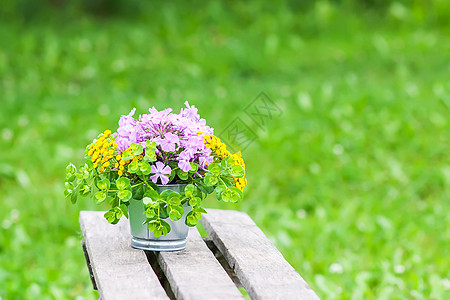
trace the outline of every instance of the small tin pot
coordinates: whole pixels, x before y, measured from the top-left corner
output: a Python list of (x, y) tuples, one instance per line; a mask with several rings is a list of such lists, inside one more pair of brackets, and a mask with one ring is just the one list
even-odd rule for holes
[[(176, 251), (185, 249), (187, 237), (190, 228), (185, 223), (186, 216), (192, 209), (192, 207), (186, 204), (183, 205), (184, 212), (181, 218), (177, 221), (173, 221), (169, 218), (163, 219), (169, 224), (171, 228), (170, 232), (166, 236), (162, 235), (156, 238), (148, 228), (148, 224), (142, 224), (146, 221), (146, 217), (144, 214), (145, 208), (142, 200), (130, 199), (128, 208), (129, 210), (129, 218), (132, 237), (131, 242), (131, 246), (137, 249), (153, 251)], [(167, 190), (171, 190), (181, 194), (184, 190), (186, 184), (170, 184), (166, 185), (158, 185), (160, 192)]]

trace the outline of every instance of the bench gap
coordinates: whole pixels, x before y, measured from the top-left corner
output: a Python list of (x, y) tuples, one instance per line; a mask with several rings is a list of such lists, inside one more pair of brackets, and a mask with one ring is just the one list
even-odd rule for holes
[(160, 255), (159, 254), (153, 251), (144, 251), (145, 254), (149, 263), (157, 277), (161, 285), (165, 291), (168, 297), (172, 300), (176, 300), (176, 298), (172, 290), (169, 282), (167, 278), (157, 260), (157, 255)]
[[(203, 226), (199, 222), (196, 227), (203, 239), (203, 240), (223, 268), (244, 297), (246, 299), (251, 299), (246, 290), (241, 283), (239, 279), (234, 271), (228, 263), (226, 259), (219, 249), (215, 245), (213, 240), (209, 236)], [(159, 253), (152, 251), (144, 251), (146, 255), (148, 261), (158, 279), (168, 296), (172, 300), (177, 300), (172, 290), (169, 282), (163, 270), (158, 262), (157, 255), (158, 257)]]
[(201, 223), (197, 223), (196, 227), (207, 246), (209, 248), (228, 275), (244, 297), (246, 299), (251, 299), (249, 295), (246, 290), (241, 283), (238, 277), (222, 253), (217, 247), (214, 243), (213, 239), (209, 237), (207, 232)]

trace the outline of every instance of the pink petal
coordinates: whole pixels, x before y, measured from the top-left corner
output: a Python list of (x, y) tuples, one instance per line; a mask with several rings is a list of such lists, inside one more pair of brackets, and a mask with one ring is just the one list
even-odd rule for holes
[(158, 161), (156, 163), (156, 168), (154, 173), (161, 172), (161, 171), (164, 166), (164, 164), (162, 162)]
[(169, 178), (167, 176), (163, 175), (161, 175), (160, 178), (163, 185), (165, 185), (169, 182)]
[(171, 169), (170, 166), (166, 166), (162, 171), (161, 169), (161, 173), (164, 174), (170, 174), (171, 173)]
[(154, 175), (150, 177), (153, 182), (153, 183), (157, 183), (157, 178), (158, 180), (159, 175)]

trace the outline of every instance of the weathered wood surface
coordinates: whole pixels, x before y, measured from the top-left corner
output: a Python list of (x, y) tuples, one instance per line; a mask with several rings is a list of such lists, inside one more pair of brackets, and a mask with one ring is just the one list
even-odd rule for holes
[(86, 246), (99, 294), (100, 298), (105, 300), (124, 299), (169, 299), (166, 293), (152, 269), (144, 252), (130, 248), (130, 233), (128, 220), (124, 219), (114, 226), (109, 224), (103, 217), (104, 212), (81, 211), (79, 219)]
[(187, 242), (187, 246), (185, 250), (174, 252), (155, 252), (156, 257), (169, 282), (176, 299), (208, 300), (213, 299), (243, 299), (242, 295), (233, 282), (204, 242), (196, 228), (190, 228)]
[(248, 215), (242, 212), (211, 209), (208, 209), (206, 214), (202, 216), (201, 222), (207, 232), (226, 259), (239, 278), (241, 282), (252, 299), (265, 299), (269, 300), (278, 299), (319, 299), (317, 295), (313, 291), (304, 280), (284, 258), (281, 254)]

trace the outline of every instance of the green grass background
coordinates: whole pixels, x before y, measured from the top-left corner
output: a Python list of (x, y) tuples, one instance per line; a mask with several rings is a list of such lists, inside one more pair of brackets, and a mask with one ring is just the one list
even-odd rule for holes
[(197, 106), (201, 115), (219, 133), (236, 117), (245, 118), (244, 108), (261, 92), (265, 92), (283, 111), (260, 130), (249, 122), (258, 137), (244, 152), (248, 182), (245, 201), (238, 205), (227, 205), (208, 199), (206, 206), (242, 210), (249, 214), (322, 299), (450, 299), (449, 251), (450, 231), (450, 146), (450, 5), (448, 1), (309, 1), (251, 2), (223, 1), (164, 3), (137, 1), (17, 1), (5, 0), (0, 12), (0, 299), (95, 299), (80, 245), (79, 210), (106, 209), (94, 205), (90, 199), (83, 199), (74, 206), (64, 199), (62, 186), (67, 162), (80, 163), (85, 145), (103, 129), (116, 130), (119, 117), (136, 106), (138, 113), (145, 113), (149, 107), (180, 109), (185, 99)]

